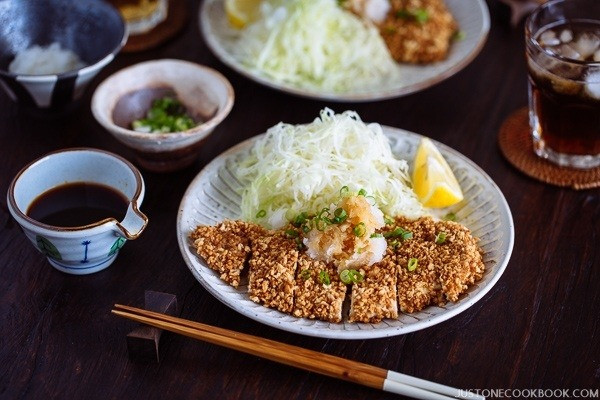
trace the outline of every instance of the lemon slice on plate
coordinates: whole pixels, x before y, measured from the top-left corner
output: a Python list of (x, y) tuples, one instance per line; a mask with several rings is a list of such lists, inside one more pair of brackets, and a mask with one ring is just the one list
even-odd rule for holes
[(432, 141), (426, 138), (421, 139), (421, 140), (414, 159), (413, 182), (413, 189), (419, 199), (425, 207), (434, 208), (441, 208), (453, 205), (461, 201), (464, 197), (459, 184), (454, 174), (448, 164)]
[(236, 28), (241, 29), (249, 23), (255, 21), (258, 17), (259, 7), (262, 0), (225, 0), (225, 11), (228, 19), (231, 25)]

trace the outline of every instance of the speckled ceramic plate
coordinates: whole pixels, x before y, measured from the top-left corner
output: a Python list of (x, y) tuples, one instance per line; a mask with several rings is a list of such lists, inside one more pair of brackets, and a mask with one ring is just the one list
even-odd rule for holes
[[(296, 333), (326, 338), (347, 339), (362, 339), (384, 337), (407, 333), (435, 325), (464, 311), (484, 296), (500, 278), (510, 258), (514, 240), (514, 230), (511, 212), (502, 193), (490, 177), (471, 161), (456, 151), (440, 143), (436, 144), (452, 168), (465, 195), (465, 200), (449, 209), (457, 215), (457, 220), (468, 227), (480, 241), (486, 270), (482, 279), (473, 286), (455, 303), (447, 303), (444, 307), (432, 306), (413, 314), (400, 314), (399, 319), (389, 319), (377, 324), (368, 324), (343, 322), (338, 324), (299, 318), (262, 306), (250, 300), (247, 294), (247, 282), (243, 281), (239, 288), (233, 288), (226, 283), (197, 256), (188, 235), (199, 225), (213, 225), (227, 218), (232, 219), (239, 218), (241, 186), (227, 166), (227, 159), (248, 150), (256, 138), (252, 138), (237, 145), (219, 156), (206, 166), (190, 184), (181, 202), (177, 220), (178, 243), (184, 259), (196, 279), (214, 296), (226, 305), (244, 315), (267, 325)], [(383, 127), (386, 135), (389, 139), (394, 153), (397, 157), (412, 160), (421, 136), (416, 134), (395, 128)]]
[(488, 8), (484, 0), (446, 0), (446, 4), (458, 23), (461, 31), (465, 34), (464, 39), (453, 43), (447, 59), (441, 62), (421, 66), (398, 64), (399, 76), (396, 80), (387, 80), (364, 91), (329, 92), (300, 88), (291, 84), (276, 81), (259, 70), (243, 64), (233, 56), (232, 49), (240, 33), (229, 25), (224, 9), (223, 0), (205, 0), (200, 10), (200, 29), (205, 42), (214, 54), (224, 63), (241, 74), (266, 86), (292, 94), (311, 98), (344, 102), (358, 102), (380, 100), (397, 97), (420, 91), (444, 80), (455, 74), (471, 62), (483, 47), (490, 28), (490, 20)]

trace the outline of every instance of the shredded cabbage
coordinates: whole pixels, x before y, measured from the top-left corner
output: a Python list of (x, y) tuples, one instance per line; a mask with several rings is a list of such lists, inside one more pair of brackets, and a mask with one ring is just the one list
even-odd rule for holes
[(356, 90), (366, 91), (372, 86), (394, 78), (398, 73), (397, 65), (391, 56), (375, 25), (339, 7), (336, 0), (268, 0), (261, 5), (261, 17), (241, 31), (240, 37), (230, 51), (244, 64), (257, 69), (278, 82), (288, 83), (298, 87), (333, 92)]
[[(338, 114), (327, 108), (320, 112), (320, 117), (305, 125), (278, 124), (269, 129), (247, 152), (232, 160), (231, 168), (244, 187), (241, 202), (242, 219), (259, 223), (269, 228), (280, 228), (301, 212), (315, 213), (339, 200), (341, 187), (347, 186), (354, 194), (362, 189), (375, 198), (376, 205), (386, 214), (392, 216), (403, 215), (413, 219), (424, 214), (423, 208), (410, 186), (407, 161), (395, 158), (379, 124), (365, 124), (354, 110)], [(263, 217), (261, 210), (267, 211)]]

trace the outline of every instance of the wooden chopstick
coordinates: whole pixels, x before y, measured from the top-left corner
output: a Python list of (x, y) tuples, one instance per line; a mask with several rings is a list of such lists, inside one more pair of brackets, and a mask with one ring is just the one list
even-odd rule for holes
[(302, 369), (378, 389), (419, 399), (444, 400), (458, 398), (456, 397), (482, 400), (486, 398), (475, 394), (406, 375), (374, 366), (282, 343), (267, 339), (162, 314), (123, 305), (115, 304), (115, 308), (111, 312), (123, 317), (183, 335), (243, 352)]

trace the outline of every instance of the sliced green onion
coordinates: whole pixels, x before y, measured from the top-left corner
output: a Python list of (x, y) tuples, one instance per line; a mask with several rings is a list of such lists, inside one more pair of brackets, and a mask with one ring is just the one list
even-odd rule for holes
[(331, 282), (330, 279), (328, 272), (325, 270), (321, 270), (319, 273), (319, 280), (322, 284), (326, 285), (330, 285)]
[(342, 270), (339, 276), (340, 276), (340, 280), (345, 284), (349, 284), (353, 282), (352, 281), (350, 275), (350, 270), (349, 270), (345, 269), (347, 270)]
[(357, 283), (362, 282), (364, 278), (362, 274), (356, 270), (352, 269), (347, 269), (340, 272), (340, 279), (344, 284)]
[(370, 235), (370, 238), (380, 238), (384, 236), (380, 233), (374, 233)]
[(394, 250), (400, 245), (400, 242), (398, 240), (394, 240), (390, 242), (389, 241), (389, 245), (391, 245)]
[(343, 223), (347, 218), (348, 216), (347, 212), (342, 208), (338, 208), (334, 211), (334, 215), (333, 222), (337, 224)]
[(389, 232), (386, 232), (382, 235), (387, 238), (401, 238), (402, 240), (406, 240), (414, 238), (413, 237), (413, 233), (404, 229), (400, 227), (399, 227), (394, 230)]
[(459, 30), (455, 32), (452, 38), (453, 40), (457, 41), (461, 41), (465, 39), (466, 38), (466, 34), (464, 31), (460, 30)]
[(256, 218), (262, 218), (266, 216), (266, 211), (263, 209), (262, 209), (256, 214)]
[(341, 197), (345, 197), (349, 192), (349, 187), (347, 186), (343, 186), (340, 190), (340, 195)]
[(407, 269), (412, 272), (412, 271), (416, 270), (418, 263), (418, 262), (417, 258), (410, 258), (408, 262)]
[(364, 196), (368, 193), (367, 192), (366, 190), (361, 188), (358, 192), (358, 196)]
[(364, 223), (362, 221), (353, 228), (353, 232), (355, 236), (360, 237), (364, 236), (364, 235), (366, 232), (366, 227)]
[(446, 233), (444, 232), (440, 232), (436, 235), (435, 239), (435, 243), (438, 244), (442, 244), (445, 242), (446, 238)]
[(309, 224), (310, 223), (305, 223), (301, 226), (303, 233), (306, 233), (310, 232), (311, 228)]
[(303, 269), (300, 273), (300, 275), (303, 280), (307, 280), (310, 279), (311, 275), (309, 270), (307, 269)]
[(299, 233), (296, 231), (292, 229), (287, 229), (289, 230), (285, 230), (285, 233), (288, 237), (295, 238), (299, 236)]
[(296, 216), (292, 224), (296, 227), (300, 227), (306, 221), (308, 217), (308, 215), (306, 212), (302, 212)]
[(448, 212), (444, 217), (444, 220), (449, 221), (456, 221), (456, 214), (452, 212)]
[(384, 221), (386, 225), (392, 225), (396, 222), (393, 219), (386, 215), (384, 215)]
[(298, 250), (302, 250), (304, 247), (304, 243), (303, 243), (301, 238), (296, 236), (295, 241)]
[(429, 14), (427, 10), (425, 9), (418, 9), (413, 12), (414, 17), (416, 21), (422, 24), (428, 21), (429, 17)]

